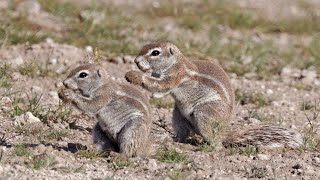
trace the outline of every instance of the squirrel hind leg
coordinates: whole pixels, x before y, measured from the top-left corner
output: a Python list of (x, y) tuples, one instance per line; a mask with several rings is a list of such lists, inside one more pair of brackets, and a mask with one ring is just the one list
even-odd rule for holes
[(238, 132), (229, 133), (224, 140), (223, 143), (225, 147), (229, 147), (234, 145), (239, 146), (252, 145), (259, 146), (270, 149), (282, 148), (286, 147), (287, 148), (297, 148), (303, 145), (304, 141), (302, 135), (298, 132), (292, 129), (286, 128), (282, 126), (272, 125), (267, 125), (261, 124), (263, 125), (256, 125), (240, 131)]
[(130, 119), (124, 126), (121, 130), (118, 135), (118, 141), (120, 149), (120, 153), (122, 153), (129, 157), (136, 156), (143, 156), (141, 157), (147, 156), (148, 152), (146, 145), (149, 135), (149, 129), (145, 123), (146, 122), (142, 119), (145, 117), (137, 117)]
[(221, 137), (224, 133), (224, 128), (228, 120), (228, 114), (226, 111), (227, 108), (222, 104), (224, 103), (218, 103), (210, 102), (208, 103), (202, 104), (196, 107), (195, 107), (194, 111), (192, 115), (193, 119), (192, 123), (195, 129), (195, 133), (196, 133), (203, 137), (206, 142), (210, 144), (214, 143), (214, 141), (220, 142)]
[(179, 109), (175, 106), (173, 111), (172, 124), (175, 134), (175, 141), (182, 143), (187, 143), (187, 139), (190, 133), (193, 129), (193, 128), (189, 121), (180, 113)]
[(116, 144), (109, 139), (106, 134), (101, 128), (99, 124), (100, 123), (96, 123), (93, 129), (92, 130), (92, 135), (93, 143), (98, 147), (96, 147), (98, 151), (114, 151), (118, 152), (119, 150), (119, 149)]

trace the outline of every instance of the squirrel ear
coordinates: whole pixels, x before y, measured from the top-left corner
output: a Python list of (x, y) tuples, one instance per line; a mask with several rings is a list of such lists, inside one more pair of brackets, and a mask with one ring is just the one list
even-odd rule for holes
[(171, 55), (174, 55), (174, 49), (171, 47), (169, 47), (169, 51)]

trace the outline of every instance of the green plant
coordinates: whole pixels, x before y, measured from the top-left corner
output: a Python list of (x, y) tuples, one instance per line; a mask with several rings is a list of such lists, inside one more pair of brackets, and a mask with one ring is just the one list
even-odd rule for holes
[(44, 139), (49, 140), (53, 140), (53, 139), (57, 140), (61, 140), (61, 138), (66, 137), (68, 136), (68, 132), (65, 130), (57, 130), (51, 129), (53, 130), (49, 130), (44, 136)]
[(15, 144), (17, 145), (13, 145), (13, 149), (14, 153), (18, 156), (23, 156), (28, 157), (32, 155), (32, 152), (28, 149), (26, 145), (22, 144)]
[(10, 75), (12, 73), (12, 69), (10, 65), (6, 64), (4, 64), (0, 66), (0, 87), (6, 88), (10, 88), (12, 85), (13, 84)]
[(188, 162), (188, 157), (184, 153), (180, 153), (175, 150), (174, 148), (170, 148), (166, 145), (162, 145), (158, 148), (157, 152), (156, 157), (159, 161), (163, 162), (172, 163), (184, 163)]
[(318, 152), (320, 152), (320, 138), (317, 132), (317, 128), (318, 128), (315, 122), (319, 121), (320, 114), (319, 103), (316, 101), (315, 100), (313, 107), (308, 111), (312, 111), (308, 114), (304, 109), (305, 116), (308, 123), (304, 129), (304, 145), (303, 150), (310, 150)]
[(171, 180), (180, 180), (185, 179), (189, 176), (187, 176), (185, 172), (184, 174), (181, 170), (174, 170), (172, 171), (168, 174), (168, 175)]
[(263, 167), (252, 166), (254, 167), (250, 168), (249, 172), (247, 172), (247, 177), (250, 178), (260, 178), (258, 179), (264, 178), (268, 176), (268, 172), (267, 168)]
[(174, 102), (168, 101), (162, 98), (151, 98), (149, 102), (151, 102), (149, 103), (157, 108), (164, 108), (166, 109), (173, 108), (174, 104)]
[(236, 96), (236, 99), (238, 102), (239, 100), (241, 105), (250, 104), (255, 104), (258, 108), (270, 105), (272, 101), (266, 96), (263, 93), (259, 92), (246, 92), (239, 89), (238, 88), (235, 92)]
[(122, 168), (127, 167), (131, 166), (131, 162), (129, 161), (128, 157), (124, 156), (126, 155), (121, 154), (117, 154), (117, 155), (112, 157), (111, 160), (111, 162), (113, 166), (113, 168), (118, 169), (124, 169)]
[(13, 106), (11, 113), (11, 117), (18, 116), (19, 116), (27, 112), (31, 112), (34, 116), (39, 118), (42, 122), (46, 123), (53, 122), (57, 123), (58, 122), (67, 122), (71, 119), (72, 109), (67, 105), (63, 103), (59, 102), (59, 105), (56, 107), (50, 107), (52, 106), (46, 107), (40, 104), (43, 98), (42, 99), (42, 95), (38, 96), (39, 95), (31, 96), (27, 94), (27, 104), (22, 103), (22, 99), (20, 98), (13, 98), (12, 106)]
[(280, 122), (283, 120), (280, 118), (275, 118), (269, 115), (259, 112), (258, 113), (258, 109), (252, 109), (254, 110), (249, 110), (249, 112), (247, 113), (249, 113), (248, 117), (249, 119), (252, 118), (256, 119), (262, 122), (269, 122), (278, 120), (278, 122)]
[(20, 74), (34, 78), (37, 77), (45, 77), (57, 75), (54, 71), (49, 69), (48, 64), (38, 63), (35, 59), (34, 61), (30, 61), (23, 64), (18, 67), (18, 70)]
[(33, 157), (30, 163), (32, 167), (33, 168), (37, 170), (44, 168), (51, 167), (58, 163), (57, 162), (54, 157), (49, 156), (44, 154), (40, 154), (40, 155), (33, 156)]
[(97, 151), (98, 150), (92, 149), (81, 149), (77, 151), (76, 154), (78, 157), (82, 157), (91, 159), (99, 157), (101, 157), (102, 153)]
[(250, 156), (250, 155), (254, 155), (258, 154), (259, 151), (258, 148), (252, 145), (231, 145), (227, 148), (226, 153), (226, 155), (232, 155), (236, 154)]

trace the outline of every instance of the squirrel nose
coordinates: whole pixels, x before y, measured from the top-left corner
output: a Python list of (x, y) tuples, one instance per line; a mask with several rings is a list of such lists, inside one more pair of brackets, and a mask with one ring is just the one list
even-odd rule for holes
[(68, 82), (69, 81), (65, 80), (64, 79), (63, 84), (66, 88), (68, 86)]
[(137, 64), (141, 61), (141, 57), (139, 56), (135, 58), (134, 62)]

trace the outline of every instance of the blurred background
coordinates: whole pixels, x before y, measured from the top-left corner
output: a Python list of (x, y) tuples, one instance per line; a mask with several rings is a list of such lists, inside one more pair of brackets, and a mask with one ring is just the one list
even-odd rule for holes
[(320, 70), (320, 0), (261, 0), (257, 1), (251, 0), (201, 0), (197, 1), (187, 0), (163, 0), (159, 1), (145, 0), (22, 0), (0, 0), (0, 43), (1, 47), (26, 43), (32, 44), (42, 42), (49, 38), (56, 42), (69, 44), (98, 51), (101, 56), (112, 57), (118, 55), (135, 55), (145, 43), (158, 40), (169, 40), (178, 45), (186, 55), (204, 59), (217, 58), (229, 73), (235, 73), (239, 76), (245, 75), (261, 79), (269, 79), (276, 78), (285, 66), (302, 69)]
[[(210, 179), (220, 177), (226, 179), (261, 178), (276, 179), (320, 179), (320, 92), (320, 0), (126, 0), (0, 0), (0, 175), (1, 179), (81, 179), (151, 179), (156, 176), (160, 179)], [(248, 127), (253, 123), (265, 123), (280, 124), (297, 130), (303, 134), (305, 144), (298, 151), (265, 152), (259, 148), (251, 146), (221, 149), (204, 144), (199, 146), (184, 145), (172, 142), (172, 110), (175, 104), (172, 98), (150, 98), (153, 122), (151, 136), (154, 155), (149, 159), (123, 159), (116, 156), (101, 158), (102, 154), (96, 151), (91, 138), (91, 129), (96, 121), (63, 103), (58, 96), (58, 90), (71, 69), (80, 64), (88, 55), (93, 53), (98, 62), (118, 83), (126, 83), (124, 76), (127, 71), (137, 68), (133, 61), (140, 48), (147, 43), (166, 39), (176, 44), (185, 55), (194, 58), (217, 60), (230, 75), (237, 102), (237, 112), (233, 123)], [(143, 91), (149, 96), (149, 92)]]

